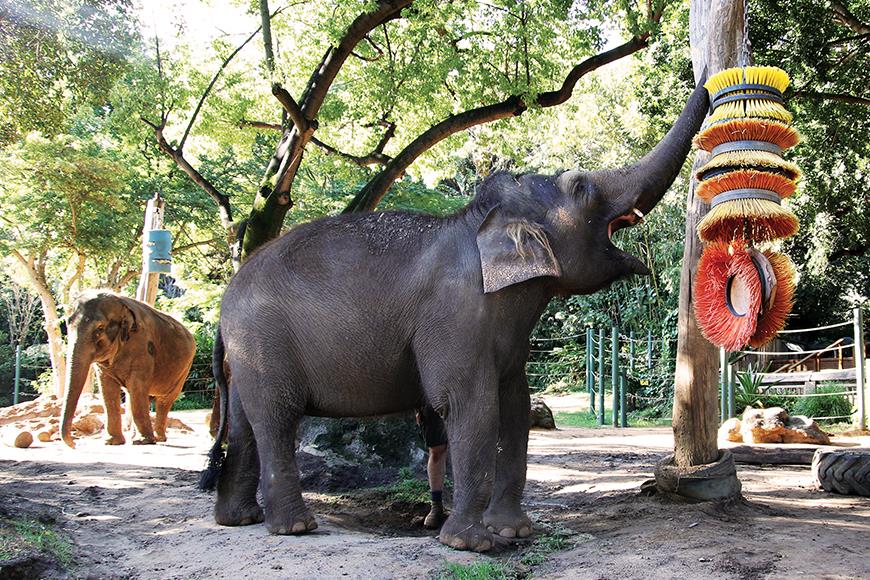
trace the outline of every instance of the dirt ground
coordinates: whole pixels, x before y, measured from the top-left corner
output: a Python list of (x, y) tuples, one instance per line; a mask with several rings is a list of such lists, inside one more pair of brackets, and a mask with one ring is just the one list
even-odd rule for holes
[[(812, 578), (870, 578), (867, 537), (870, 526), (870, 499), (830, 495), (814, 488), (809, 466), (738, 466), (745, 501), (729, 505), (689, 504), (639, 493), (641, 483), (652, 476), (655, 463), (672, 448), (671, 429), (565, 429), (531, 434), (525, 507), (544, 532), (526, 541), (499, 544), (491, 555), (459, 553), (441, 545), (419, 524), (427, 504), (389, 501), (377, 490), (342, 489), (345, 477), (308, 480), (315, 489), (305, 493), (321, 525), (314, 533), (298, 537), (269, 536), (262, 525), (234, 528), (218, 527), (211, 516), (214, 497), (194, 489), (210, 441), (200, 411), (172, 414), (196, 429), (191, 433), (170, 430), (167, 443), (146, 447), (106, 447), (98, 437), (79, 439), (75, 451), (58, 442), (34, 444), (29, 450), (0, 447), (0, 517), (40, 519), (60, 529), (75, 544), (71, 576), (103, 578), (438, 578), (450, 563), (491, 563), (516, 575), (546, 578), (762, 578), (806, 576)], [(536, 559), (523, 558), (546, 542), (554, 530), (568, 537), (568, 546)], [(30, 576), (63, 576), (60, 569), (49, 566)]]

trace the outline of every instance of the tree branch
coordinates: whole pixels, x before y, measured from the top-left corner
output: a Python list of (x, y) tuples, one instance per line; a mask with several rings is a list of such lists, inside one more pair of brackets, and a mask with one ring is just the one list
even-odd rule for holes
[(870, 26), (862, 22), (853, 14), (849, 10), (841, 0), (830, 0), (830, 5), (835, 21), (844, 26), (849, 28), (858, 34), (870, 34)]
[(835, 262), (847, 256), (856, 257), (864, 256), (870, 249), (870, 245), (865, 244), (860, 246), (852, 248), (844, 248), (833, 252), (829, 255), (828, 260), (830, 262)]
[(329, 154), (338, 156), (343, 158), (350, 162), (362, 167), (368, 167), (376, 165), (385, 165), (392, 159), (381, 152), (376, 150), (367, 155), (359, 156), (343, 152), (332, 146), (323, 142), (312, 135), (311, 142), (322, 149)]
[[(441, 141), (454, 134), (472, 127), (497, 120), (521, 115), (529, 107), (520, 96), (514, 95), (501, 102), (476, 108), (451, 116), (428, 129), (410, 143), (384, 167), (385, 168), (360, 190), (342, 213), (370, 211), (375, 208), (392, 185), (420, 155)], [(641, 50), (648, 45), (648, 34), (633, 37), (627, 42), (615, 48), (586, 59), (571, 70), (558, 90), (540, 93), (534, 103), (543, 108), (556, 106), (563, 103), (569, 99), (578, 80), (593, 70)]]
[(309, 123), (299, 106), (287, 90), (282, 87), (279, 83), (272, 84), (272, 93), (280, 103), (300, 132), (304, 132), (308, 129)]
[(278, 131), (282, 131), (283, 127), (279, 124), (253, 120), (249, 120), (242, 118), (238, 123), (238, 128), (243, 128), (247, 127), (252, 128), (261, 129)]
[(861, 105), (870, 105), (870, 98), (866, 98), (842, 93), (832, 93), (808, 91), (800, 90), (801, 91), (796, 91), (791, 94), (792, 97), (819, 100), (829, 100)]

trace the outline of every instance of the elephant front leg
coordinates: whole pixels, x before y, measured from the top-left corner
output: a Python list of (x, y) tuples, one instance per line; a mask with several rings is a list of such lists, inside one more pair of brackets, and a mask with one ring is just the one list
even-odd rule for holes
[(121, 386), (114, 378), (110, 377), (105, 373), (100, 373), (100, 384), (104, 405), (104, 409), (106, 420), (106, 428), (108, 436), (105, 440), (105, 445), (122, 445), (126, 442), (123, 432), (120, 408), (121, 406)]
[(497, 446), (495, 474), (492, 497), (484, 516), (484, 522), (488, 529), (501, 536), (509, 538), (530, 536), (532, 529), (531, 521), (521, 508), (521, 502), (526, 480), (530, 398), (526, 376), (521, 374), (502, 383), (499, 394), (499, 440)]
[(138, 436), (133, 441), (133, 445), (143, 445), (156, 443), (150, 416), (150, 400), (146, 389), (141, 385), (130, 385), (128, 388), (128, 398), (133, 417), (134, 422), (138, 432)]
[(495, 385), (484, 381), (469, 388), (455, 398), (450, 397), (447, 419), (448, 443), (452, 459), (454, 482), (453, 511), (441, 528), (439, 540), (443, 543), (457, 549), (482, 552), (490, 549), (494, 543), (492, 535), (483, 524), (483, 513), (490, 499), (496, 467), (496, 448), (498, 428), (498, 410), (495, 398)]

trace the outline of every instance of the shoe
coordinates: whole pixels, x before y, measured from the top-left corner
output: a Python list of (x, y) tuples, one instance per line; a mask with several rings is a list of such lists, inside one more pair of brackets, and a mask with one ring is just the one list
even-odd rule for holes
[(432, 502), (432, 506), (423, 523), (424, 528), (433, 530), (440, 528), (443, 523), (447, 520), (447, 515), (444, 510), (442, 502)]

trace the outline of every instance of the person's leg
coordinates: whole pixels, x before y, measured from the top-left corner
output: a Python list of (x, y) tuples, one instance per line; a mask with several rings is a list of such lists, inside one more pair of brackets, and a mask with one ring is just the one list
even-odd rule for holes
[(443, 444), (429, 448), (429, 454), (427, 466), (427, 471), (431, 497), (431, 507), (429, 513), (424, 520), (424, 526), (428, 529), (438, 529), (447, 517), (443, 507), (443, 489), (446, 469), (447, 449), (447, 445)]

